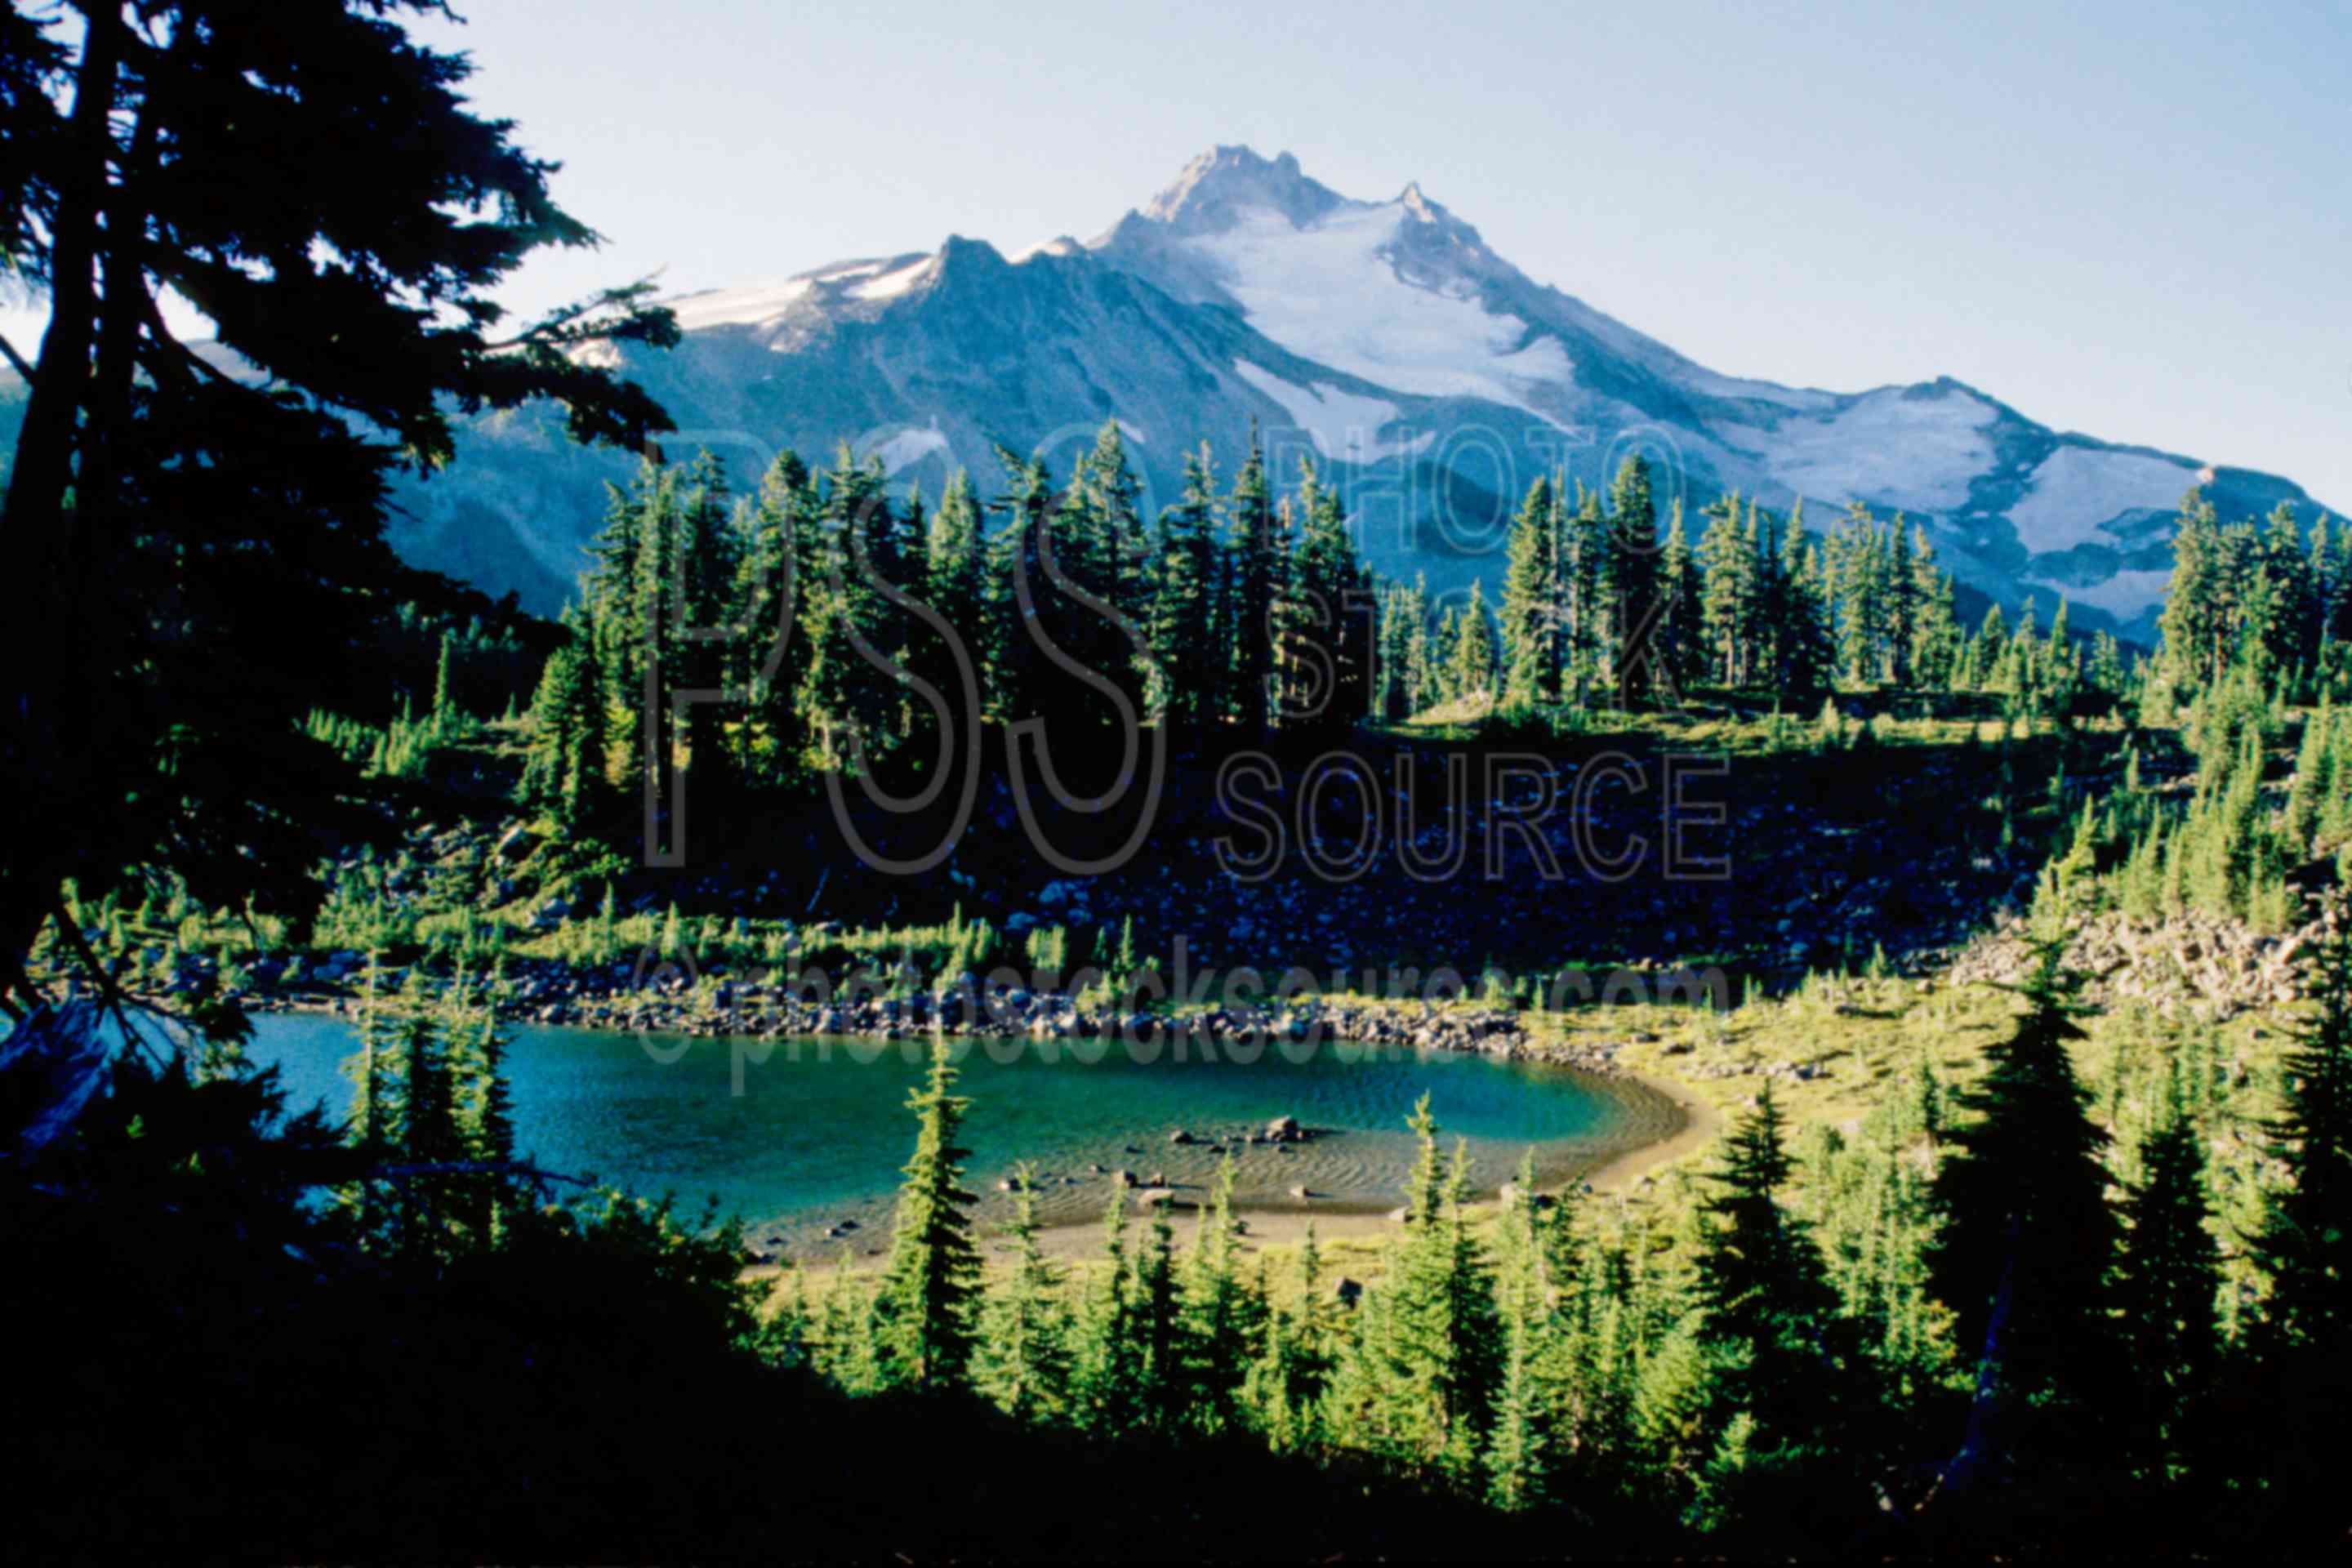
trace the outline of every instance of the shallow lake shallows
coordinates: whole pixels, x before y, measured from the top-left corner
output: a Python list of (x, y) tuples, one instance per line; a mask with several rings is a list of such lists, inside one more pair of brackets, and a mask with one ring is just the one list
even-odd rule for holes
[[(1245, 1208), (1385, 1209), (1401, 1199), (1413, 1148), (1404, 1118), (1428, 1094), (1447, 1151), (1466, 1140), (1475, 1187), (1487, 1193), (1509, 1178), (1532, 1146), (1541, 1179), (1555, 1180), (1673, 1131), (1679, 1113), (1643, 1087), (1554, 1067), (1463, 1053), (1393, 1051), (1339, 1043), (1268, 1045), (1248, 1062), (1166, 1045), (1144, 1060), (1119, 1043), (972, 1040), (958, 1040), (971, 1182), (991, 1218), (1007, 1205), (996, 1184), (1024, 1159), (1039, 1170), (1039, 1210), (1048, 1224), (1094, 1219), (1103, 1212), (1111, 1179), (1089, 1167), (1166, 1177), (1186, 1202), (1206, 1190), (1225, 1148), (1235, 1156), (1237, 1201)], [(691, 1211), (710, 1194), (763, 1241), (811, 1251), (837, 1220), (860, 1222), (840, 1246), (874, 1246), (915, 1132), (906, 1100), (927, 1068), (923, 1041), (735, 1039), (515, 1026), (508, 1063), (520, 1152), (548, 1169), (595, 1177), (648, 1195), (675, 1193)], [(346, 1019), (315, 1014), (259, 1016), (252, 1057), (280, 1068), (292, 1110), (322, 1102), (332, 1118), (348, 1113), (353, 1029)], [(1313, 1137), (1282, 1149), (1239, 1139), (1281, 1115), (1294, 1116)], [(1291, 1194), (1300, 1186), (1316, 1195), (1303, 1206)], [(1171, 1143), (1180, 1128), (1198, 1142)]]

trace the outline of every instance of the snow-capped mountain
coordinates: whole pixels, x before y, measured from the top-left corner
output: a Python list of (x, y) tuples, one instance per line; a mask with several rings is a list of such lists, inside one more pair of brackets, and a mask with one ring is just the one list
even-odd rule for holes
[[(1783, 509), (1801, 498), (1817, 527), (1854, 500), (1925, 522), (1958, 576), (2007, 604), (2064, 597), (2127, 631), (2147, 635), (2165, 588), (2173, 509), (2200, 482), (2231, 516), (2312, 500), (2287, 480), (2048, 429), (1983, 393), (1948, 378), (1846, 395), (1724, 376), (1519, 270), (1414, 184), (1386, 203), (1348, 199), (1307, 176), (1293, 158), (1220, 146), (1089, 243), (1064, 237), (1008, 258), (984, 242), (951, 237), (938, 251), (843, 262), (777, 282), (673, 300), (688, 341), (670, 354), (632, 354), (629, 369), (672, 410), (681, 448), (708, 445), (746, 479), (787, 445), (819, 463), (844, 439), (931, 492), (956, 464), (993, 483), (996, 447), (1045, 454), (1060, 472), (1107, 417), (1120, 419), (1153, 503), (1175, 498), (1184, 453), (1205, 437), (1230, 466), (1256, 421), (1283, 476), (1309, 456), (1348, 493), (1373, 562), (1392, 575), (1424, 570), (1441, 589), (1499, 573), (1507, 513), (1535, 476), (1558, 469), (1596, 484), (1631, 450), (1646, 452), (1693, 509), (1731, 488)], [(404, 492), (399, 541), (412, 558), (551, 606), (567, 594), (621, 461), (564, 447), (550, 417), (530, 411), (479, 422), (453, 473)]]

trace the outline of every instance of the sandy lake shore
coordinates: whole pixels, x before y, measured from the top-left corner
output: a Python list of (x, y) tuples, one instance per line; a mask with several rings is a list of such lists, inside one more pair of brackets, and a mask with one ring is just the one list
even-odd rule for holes
[[(1612, 1089), (1636, 1100), (1642, 1110), (1629, 1121), (1623, 1144), (1599, 1150), (1570, 1143), (1550, 1152), (1537, 1147), (1537, 1191), (1549, 1194), (1577, 1187), (1595, 1193), (1624, 1192), (1653, 1173), (1711, 1143), (1720, 1127), (1720, 1114), (1696, 1091), (1672, 1079), (1617, 1068), (1604, 1075)], [(1235, 1215), (1244, 1223), (1244, 1250), (1296, 1247), (1312, 1224), (1318, 1241), (1376, 1239), (1393, 1229), (1393, 1205), (1329, 1201), (1304, 1203), (1255, 1199), (1244, 1194), (1235, 1202)], [(878, 1267), (887, 1235), (869, 1228), (849, 1245), (819, 1247), (786, 1247), (782, 1257), (800, 1266), (824, 1268)], [(1100, 1218), (1042, 1225), (1037, 1237), (1045, 1255), (1068, 1263), (1097, 1256), (1104, 1236)], [(1205, 1187), (1179, 1184), (1171, 1215), (1180, 1250), (1190, 1243)], [(984, 1216), (981, 1226), (983, 1252), (993, 1258), (1005, 1246)], [(782, 1269), (773, 1263), (749, 1270), (751, 1278), (776, 1277)], [(1139, 1205), (1130, 1205), (1130, 1239), (1146, 1217)], [(1480, 1203), (1492, 1204), (1495, 1192), (1480, 1193)]]

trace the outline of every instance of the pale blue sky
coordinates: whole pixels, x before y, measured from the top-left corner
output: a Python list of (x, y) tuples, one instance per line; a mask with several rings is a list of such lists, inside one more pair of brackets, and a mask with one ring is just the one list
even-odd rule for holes
[(566, 162), (558, 195), (611, 240), (603, 253), (534, 265), (512, 297), (529, 306), (659, 267), (678, 289), (774, 278), (844, 257), (929, 248), (954, 232), (1017, 248), (1062, 232), (1092, 237), (1216, 142), (1296, 152), (1308, 173), (1346, 195), (1386, 198), (1414, 178), (1523, 268), (1721, 371), (1844, 390), (1950, 374), (2055, 426), (2288, 474), (2336, 506), (2352, 502), (2352, 7), (2317, 0), (2247, 8), (2150, 3), (2048, 5), (1502, 5), (1369, 0), (1286, 5), (944, 3), (761, 4), (754, 0), (457, 0), (468, 26), (425, 29), (477, 54), (478, 105), (520, 121), (527, 144)]

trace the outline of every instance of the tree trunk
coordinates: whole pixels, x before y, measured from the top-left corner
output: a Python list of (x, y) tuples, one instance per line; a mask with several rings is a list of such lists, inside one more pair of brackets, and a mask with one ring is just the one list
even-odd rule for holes
[(71, 653), (80, 616), (73, 578), (68, 572), (65, 499), (72, 481), (98, 314), (95, 271), (100, 257), (100, 216), (106, 204), (123, 32), (121, 18), (112, 6), (92, 6), (66, 131), (72, 161), (65, 172), (49, 253), (50, 310), (17, 443), (5, 507), (0, 507), (0, 540), (23, 594), (9, 622), (5, 658), (12, 681), (5, 711), (0, 713), (0, 773), (20, 817), (0, 868), (0, 940), (7, 958), (21, 963), (63, 876), (70, 872), (74, 837), (57, 818), (60, 808), (103, 809), (103, 802), (81, 799), (73, 776), (89, 763), (89, 751), (64, 728), (77, 699), (62, 686), (82, 665)]
[(1957, 1498), (1970, 1489), (1985, 1472), (1995, 1435), (1995, 1425), (2006, 1404), (2001, 1385), (2003, 1335), (2013, 1308), (2016, 1268), (2015, 1243), (2018, 1223), (2013, 1219), (2011, 1227), (2011, 1248), (2004, 1264), (1980, 1351), (1977, 1385), (1960, 1448), (1946, 1468), (1937, 1493)]

